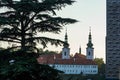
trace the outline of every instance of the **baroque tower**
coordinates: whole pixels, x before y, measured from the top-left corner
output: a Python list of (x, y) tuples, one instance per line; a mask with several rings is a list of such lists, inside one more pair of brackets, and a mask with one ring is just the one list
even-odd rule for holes
[(91, 31), (90, 29), (89, 35), (88, 42), (86, 50), (86, 58), (92, 60), (94, 59), (94, 50), (92, 42)]
[(70, 57), (70, 50), (68, 42), (67, 30), (66, 28), (65, 40), (63, 47), (64, 46), (62, 49), (62, 59), (69, 59)]
[(106, 32), (107, 30), (106, 37), (106, 80), (120, 80), (120, 0), (107, 0), (107, 25)]

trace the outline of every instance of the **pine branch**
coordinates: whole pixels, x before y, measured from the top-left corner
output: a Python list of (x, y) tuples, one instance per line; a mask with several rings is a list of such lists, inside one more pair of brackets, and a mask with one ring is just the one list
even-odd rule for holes
[(77, 22), (77, 20), (68, 18), (54, 17), (52, 17), (48, 15), (39, 15), (38, 14), (37, 19), (41, 19), (42, 20), (43, 18), (47, 19), (45, 20), (32, 24), (28, 29), (25, 30), (28, 31), (30, 29), (36, 30), (40, 32), (40, 31), (43, 32), (48, 32), (46, 31), (51, 32), (53, 31), (53, 33), (59, 33), (60, 31), (61, 28), (62, 30), (62, 26), (73, 23)]
[(70, 5), (75, 2), (73, 1), (75, 0), (20, 0), (16, 1), (12, 0), (1, 0), (0, 3), (0, 8), (5, 7), (8, 9), (6, 12), (1, 12), (0, 15), (0, 24), (3, 28), (3, 29), (1, 28), (0, 36), (1, 40), (15, 42), (15, 41), (19, 43), (19, 40), (22, 47), (23, 48), (28, 45), (31, 44), (38, 42), (42, 44), (45, 47), (47, 47), (47, 43), (51, 43), (53, 46), (53, 44), (57, 46), (57, 45), (61, 45), (63, 42), (59, 40), (55, 39), (52, 39), (44, 37), (33, 37), (36, 36), (36, 33), (41, 32), (51, 32), (56, 34), (60, 33), (61, 29), (66, 25), (68, 24), (72, 24), (76, 22), (77, 22), (77, 20), (68, 18), (54, 17), (51, 16), (57, 15), (55, 11), (58, 10), (62, 10), (60, 9), (66, 6), (66, 5)]
[(8, 36), (7, 35), (3, 37), (2, 35), (2, 39), (6, 39), (9, 38), (7, 39), (14, 40), (20, 41), (22, 40), (16, 37)]
[(21, 42), (12, 40), (6, 39), (4, 39), (0, 38), (0, 41), (6, 41), (4, 42), (8, 41), (7, 42), (19, 43)]
[(29, 38), (27, 39), (28, 43), (30, 40), (34, 40), (35, 41), (42, 44), (44, 48), (48, 46), (46, 45), (49, 43), (51, 43), (51, 45), (55, 45), (56, 46), (60, 45), (60, 46), (65, 42), (58, 39), (54, 39), (46, 37), (34, 37), (33, 38)]

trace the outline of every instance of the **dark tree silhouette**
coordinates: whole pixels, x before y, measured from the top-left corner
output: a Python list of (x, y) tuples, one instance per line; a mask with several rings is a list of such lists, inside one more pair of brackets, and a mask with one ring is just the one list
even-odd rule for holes
[[(2, 52), (4, 55), (1, 54), (1, 50), (0, 53), (0, 64), (1, 62), (0, 67), (0, 80), (61, 80), (59, 73), (61, 73), (61, 71), (59, 71), (48, 66), (49, 65), (44, 65), (38, 64), (38, 63), (34, 57), (35, 56), (31, 53), (27, 54), (24, 52), (20, 50), (21, 51), (12, 52), (8, 52), (7, 50), (7, 52), (3, 50)], [(23, 54), (21, 56), (21, 53), (25, 53)], [(4, 60), (5, 59), (7, 60)], [(12, 61), (13, 60), (15, 61)]]
[[(52, 68), (46, 65), (44, 65), (38, 64), (37, 59), (36, 61), (37, 55), (33, 52), (29, 51), (25, 51), (36, 47), (36, 43), (40, 43), (44, 46), (42, 47), (46, 47), (49, 42), (53, 45), (60, 45), (64, 42), (63, 41), (46, 37), (42, 37), (37, 33), (43, 33), (48, 32), (56, 34), (58, 34), (62, 31), (61, 30), (65, 25), (77, 22), (76, 20), (68, 18), (65, 18), (57, 17), (56, 11), (60, 10), (67, 5), (70, 5), (75, 1), (71, 0), (0, 0), (0, 10), (1, 8), (0, 17), (0, 41), (3, 41), (13, 43), (19, 45), (16, 47), (20, 47), (20, 49), (14, 51), (14, 49), (0, 50), (0, 80), (60, 80), (59, 71)], [(10, 48), (14, 48), (14, 45), (13, 47)], [(5, 9), (4, 10), (4, 11), (1, 10)]]
[(53, 45), (60, 45), (64, 42), (62, 41), (57, 39), (53, 39), (48, 37), (41, 37), (40, 35), (36, 35), (39, 33), (50, 32), (50, 33), (59, 34), (61, 30), (65, 25), (77, 22), (75, 19), (65, 18), (57, 17), (56, 11), (60, 10), (67, 5), (70, 5), (75, 1), (71, 0), (0, 0), (0, 9), (4, 9), (4, 11), (0, 12), (0, 40), (3, 41), (14, 43), (14, 44), (17, 43), (21, 49), (26, 49), (26, 47), (35, 47), (36, 43), (41, 43), (44, 47), (48, 46), (46, 44), (50, 42)]

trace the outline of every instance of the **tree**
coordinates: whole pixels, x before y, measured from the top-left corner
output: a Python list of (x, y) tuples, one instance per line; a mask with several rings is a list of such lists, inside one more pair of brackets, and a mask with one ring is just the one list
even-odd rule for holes
[(59, 10), (60, 10), (67, 5), (70, 5), (75, 1), (71, 0), (0, 0), (0, 9), (5, 9), (5, 11), (1, 12), (0, 13), (0, 41), (3, 41), (19, 45), (17, 46), (9, 47), (12, 48), (20, 47), (22, 49), (13, 50), (9, 50), (9, 49), (0, 51), (0, 60), (1, 64), (0, 65), (0, 80), (49, 80), (60, 80), (59, 75), (59, 71), (52, 68), (46, 65), (40, 65), (36, 60), (36, 53), (25, 51), (33, 48), (35, 48), (37, 43), (40, 43), (44, 46), (42, 47), (46, 47), (49, 42), (53, 45), (60, 45), (65, 42), (59, 40), (46, 37), (40, 37), (42, 36), (36, 34), (40, 33), (43, 33), (48, 32), (56, 34), (58, 34), (60, 33), (62, 28), (67, 24), (69, 24), (77, 22), (76, 20), (68, 18), (65, 18), (57, 17), (56, 11)]
[[(2, 55), (2, 58), (0, 54), (0, 63), (1, 61), (0, 68), (0, 80), (61, 80), (59, 73), (61, 73), (61, 72), (48, 66), (49, 65), (42, 65), (37, 63), (39, 62), (37, 62), (34, 54), (32, 53), (27, 54), (26, 52), (20, 50), (20, 51), (9, 52), (8, 50), (7, 53), (5, 49), (5, 52), (3, 49), (2, 53), (7, 55)], [(3, 60), (4, 62), (4, 63), (2, 62)], [(22, 55), (20, 54), (23, 53)], [(4, 60), (5, 59), (7, 60)]]
[(103, 58), (96, 58), (93, 60), (97, 63), (99, 72), (101, 74), (105, 74), (105, 62), (104, 64)]
[(41, 48), (37, 50), (39, 51), (37, 52), (41, 55), (42, 53), (42, 55), (49, 54), (59, 54), (61, 52), (56, 51), (44, 50)]
[(17, 1), (11, 0), (1, 0), (0, 3), (0, 9), (1, 9), (5, 8), (6, 10), (0, 13), (0, 40), (3, 41), (9, 42), (11, 43), (18, 44), (20, 45), (16, 47), (21, 47), (21, 49), (25, 49), (28, 47), (36, 48), (35, 47), (36, 43), (40, 43), (44, 46), (42, 47), (46, 47), (49, 42), (53, 45), (53, 44), (57, 46), (57, 45), (61, 45), (63, 42), (63, 41), (56, 39), (54, 39), (46, 37), (42, 37), (36, 34), (40, 33), (51, 32), (49, 33), (59, 34), (61, 31), (62, 27), (66, 25), (67, 24), (69, 24), (77, 22), (75, 19), (65, 18), (57, 17), (56, 11), (59, 10), (60, 10), (67, 5), (70, 5), (75, 1), (71, 0), (15, 0)]

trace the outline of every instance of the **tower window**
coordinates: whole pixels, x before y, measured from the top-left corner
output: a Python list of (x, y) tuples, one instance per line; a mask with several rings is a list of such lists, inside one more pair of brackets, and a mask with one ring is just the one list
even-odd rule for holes
[(87, 54), (90, 55), (90, 52)]
[(64, 54), (66, 57), (66, 52)]

